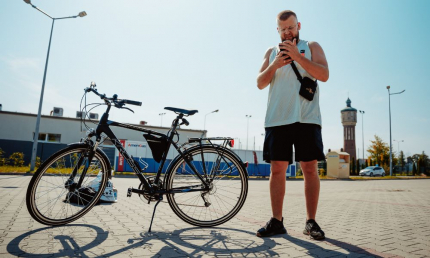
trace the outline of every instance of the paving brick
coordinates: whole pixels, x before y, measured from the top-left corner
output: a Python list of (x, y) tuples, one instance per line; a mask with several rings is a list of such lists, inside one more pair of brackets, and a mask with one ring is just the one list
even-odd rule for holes
[(421, 257), (430, 256), (430, 222), (422, 219), (430, 216), (429, 180), (322, 181), (317, 221), (326, 233), (327, 237), (326, 241), (315, 241), (302, 234), (306, 214), (303, 191), (303, 181), (288, 180), (284, 205), (284, 222), (289, 234), (284, 236), (268, 238), (257, 238), (254, 233), (270, 219), (271, 215), (268, 180), (250, 180), (248, 198), (242, 210), (229, 222), (214, 228), (198, 228), (185, 223), (174, 214), (167, 203), (163, 201), (158, 207), (151, 234), (147, 232), (154, 205), (145, 203), (136, 195), (126, 199), (126, 191), (129, 186), (137, 183), (136, 178), (114, 178), (114, 183), (119, 192), (118, 202), (112, 205), (106, 204), (96, 206), (86, 216), (67, 226), (54, 228), (41, 225), (30, 217), (25, 206), (25, 190), (31, 177), (17, 176), (1, 176), (9, 180), (0, 180), (0, 187), (4, 184), (18, 188), (9, 191), (0, 201), (0, 257), (46, 254), (55, 256), (122, 257), (282, 257), (367, 257), (371, 256), (388, 257)]

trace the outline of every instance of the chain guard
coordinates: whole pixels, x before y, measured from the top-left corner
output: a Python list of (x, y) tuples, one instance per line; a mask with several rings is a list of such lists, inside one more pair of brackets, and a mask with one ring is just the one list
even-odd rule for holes
[[(148, 194), (138, 194), (141, 200), (150, 203), (148, 202), (153, 202), (158, 201), (160, 196), (159, 194), (154, 194), (152, 195)], [(156, 186), (152, 184), (154, 183), (155, 177), (149, 177), (148, 180), (149, 184), (153, 185), (155, 190), (162, 189), (162, 180), (159, 180), (158, 186)], [(140, 190), (145, 190), (144, 186), (141, 182), (138, 188)]]

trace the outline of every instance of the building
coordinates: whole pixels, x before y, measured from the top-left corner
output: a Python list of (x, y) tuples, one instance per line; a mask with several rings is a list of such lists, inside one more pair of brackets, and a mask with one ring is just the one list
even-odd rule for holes
[[(56, 112), (62, 115), (42, 115), (41, 117), (38, 141), (37, 155), (41, 160), (45, 160), (54, 153), (71, 143), (78, 142), (86, 135), (87, 129), (81, 122), (80, 113), (77, 118), (63, 117), (61, 112)], [(4, 111), (0, 111), (0, 148), (4, 151), (7, 157), (15, 152), (24, 152), (25, 165), (30, 163), (34, 133), (37, 116), (36, 114)], [(120, 139), (145, 142), (142, 132), (129, 130), (117, 127), (110, 127), (119, 140)], [(180, 134), (179, 145), (188, 141), (188, 138), (195, 137), (201, 137), (205, 135), (207, 131), (181, 128), (177, 130)], [(100, 147), (105, 151), (109, 158), (112, 165), (115, 163), (115, 148), (109, 140), (105, 140)], [(171, 128), (144, 125), (140, 124), (132, 124), (162, 133), (166, 133)], [(90, 127), (95, 128), (99, 120), (86, 121), (86, 124)], [(168, 157), (176, 156), (176, 150), (172, 149)]]
[(343, 150), (349, 154), (350, 154), (351, 161), (353, 158), (357, 158), (356, 153), (356, 139), (355, 128), (357, 121), (357, 111), (355, 108), (351, 107), (351, 100), (348, 98), (346, 102), (347, 106), (341, 110), (341, 119), (344, 129), (344, 145)]
[[(71, 143), (78, 142), (86, 136), (87, 129), (81, 122), (81, 113), (77, 112), (76, 118), (68, 117), (62, 117), (62, 108), (54, 108), (50, 115), (42, 115), (40, 125), (37, 152), (37, 156), (43, 161), (47, 159), (56, 152), (64, 148)], [(5, 111), (0, 111), (0, 147), (5, 153), (4, 157), (8, 157), (15, 152), (20, 152), (24, 153), (24, 161), (26, 165), (30, 163), (37, 114)], [(265, 163), (262, 159), (262, 151), (242, 150), (234, 146), (233, 150), (244, 162), (249, 161), (248, 174), (254, 176), (270, 176), (270, 164)], [(118, 127), (110, 127), (119, 140), (140, 142), (146, 146), (146, 142), (142, 132), (129, 130)], [(177, 143), (179, 146), (187, 142), (189, 138), (194, 138), (205, 137), (207, 131), (203, 130), (187, 129), (183, 126), (178, 129), (180, 137)], [(115, 154), (115, 148), (107, 138), (100, 146), (107, 155), (114, 169), (119, 157)], [(166, 134), (171, 127), (148, 126), (144, 123), (133, 125)], [(167, 164), (177, 155), (177, 151), (171, 147), (167, 157)], [(98, 120), (86, 121), (87, 126), (94, 128), (97, 126)], [(158, 166), (154, 166), (152, 170), (147, 172), (155, 172)], [(295, 166), (291, 170), (290, 174), (295, 174)], [(193, 119), (191, 116), (188, 120), (193, 124)], [(145, 154), (145, 157), (150, 157), (151, 153)], [(129, 154), (136, 156), (133, 152)], [(94, 117), (98, 118), (97, 113)]]

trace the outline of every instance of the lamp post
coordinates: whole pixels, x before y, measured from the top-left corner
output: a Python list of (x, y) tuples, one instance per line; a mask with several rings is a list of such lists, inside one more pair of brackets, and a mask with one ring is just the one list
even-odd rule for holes
[(404, 142), (404, 140), (396, 140), (394, 139), (392, 140), (398, 142), (398, 153), (400, 153), (399, 150), (399, 144), (400, 142)]
[(388, 93), (389, 99), (389, 118), (390, 136), (390, 176), (392, 176), (392, 142), (391, 125), (391, 114), (390, 97), (391, 95), (400, 94), (406, 91), (404, 90), (400, 92), (394, 93), (390, 93), (390, 86), (387, 86)]
[(41, 92), (39, 104), (38, 113), (36, 122), (36, 126), (34, 136), (32, 152), (31, 158), (30, 171), (33, 171), (35, 166), (36, 157), (38, 141), (39, 133), (39, 129), (41, 114), (41, 112), (43, 101), (44, 90), (46, 78), (48, 64), (50, 49), (52, 37), (54, 24), (55, 20), (65, 19), (72, 18), (83, 17), (87, 15), (85, 11), (80, 12), (78, 15), (65, 17), (55, 18), (52, 17), (45, 12), (40, 9), (32, 4), (30, 0), (24, 0), (24, 2), (30, 5), (34, 8), (36, 9), (47, 16), (52, 19), (52, 23), (50, 37), (49, 41), (47, 54), (43, 79)]
[(160, 127), (162, 127), (162, 120), (163, 116), (167, 113), (159, 113), (159, 115), (161, 118), (161, 123)]
[(364, 115), (365, 111), (359, 110), (359, 111), (362, 115), (362, 142), (363, 156), (362, 155), (363, 160), (365, 159), (364, 156)]
[[(398, 144), (398, 155), (400, 155), (399, 147), (399, 143), (402, 142), (404, 142), (404, 140), (397, 140), (393, 139), (394, 142), (395, 140)], [(400, 160), (398, 162), (400, 165)]]
[(204, 123), (204, 130), (205, 132), (206, 120), (206, 116), (212, 113), (214, 113), (220, 111), (218, 110), (219, 109), (215, 110), (206, 114), (205, 116)]
[(249, 125), (249, 118), (253, 117), (251, 116), (253, 115), (246, 115), (247, 119), (247, 141), (246, 150), (248, 150), (248, 139)]

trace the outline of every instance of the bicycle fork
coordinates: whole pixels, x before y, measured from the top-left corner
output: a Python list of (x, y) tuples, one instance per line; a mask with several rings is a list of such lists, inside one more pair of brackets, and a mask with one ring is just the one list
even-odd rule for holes
[[(65, 185), (66, 188), (69, 189), (69, 192), (74, 192), (75, 190), (80, 188), (82, 184), (92, 160), (94, 158), (95, 152), (99, 143), (97, 141), (92, 150), (89, 148), (85, 153), (81, 154), (74, 168), (72, 173), (66, 182)], [(86, 157), (86, 160), (85, 165), (79, 178), (78, 183), (75, 183), (75, 178), (78, 172), (78, 171), (85, 159)]]

